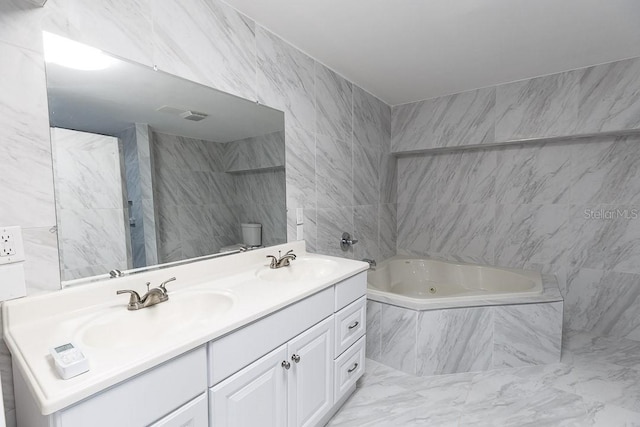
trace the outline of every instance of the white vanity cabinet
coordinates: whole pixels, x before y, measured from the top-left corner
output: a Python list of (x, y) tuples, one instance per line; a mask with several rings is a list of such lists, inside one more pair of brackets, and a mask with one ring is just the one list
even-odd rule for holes
[[(210, 390), (211, 427), (251, 427), (255, 426), (296, 427), (322, 425), (344, 401), (364, 371), (364, 348), (366, 297), (366, 273), (361, 273), (284, 309), (210, 344), (209, 350), (211, 381), (213, 385)], [(256, 361), (239, 370), (238, 359)], [(278, 345), (276, 349), (261, 357), (266, 350)]]
[[(177, 426), (203, 427), (207, 426), (206, 406), (194, 404), (193, 401), (206, 392), (206, 347), (200, 347), (177, 357), (86, 399), (48, 416), (41, 415), (27, 389), (21, 374), (14, 368), (15, 389), (17, 417), (19, 427), (84, 427), (147, 426), (154, 423), (158, 426), (168, 427)], [(179, 419), (186, 419), (186, 422), (178, 423)], [(189, 425), (189, 420), (195, 421)]]
[(356, 380), (364, 373), (364, 361), (366, 272), (362, 272), (293, 302), (283, 304), (282, 308), (176, 357), (46, 416), (42, 415), (18, 368), (14, 367), (18, 427), (111, 427), (115, 426), (192, 427), (310, 427), (322, 425), (330, 418), (354, 389)]
[(333, 405), (333, 316), (331, 316), (212, 388), (210, 393), (212, 420), (212, 426), (219, 427), (246, 426), (276, 427), (293, 426), (315, 426), (329, 411)]

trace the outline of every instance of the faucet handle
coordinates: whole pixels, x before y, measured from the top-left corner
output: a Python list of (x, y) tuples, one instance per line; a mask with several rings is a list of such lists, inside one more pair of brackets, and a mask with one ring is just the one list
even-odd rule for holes
[(273, 269), (275, 269), (277, 266), (278, 260), (279, 259), (272, 255), (267, 255), (266, 258), (271, 258), (270, 268)]
[(290, 256), (293, 258), (291, 259), (296, 259), (296, 255), (293, 253), (293, 249), (290, 250), (285, 253), (285, 256)]
[(130, 299), (128, 305), (131, 309), (131, 307), (137, 308), (137, 307), (141, 302), (140, 296), (136, 291), (132, 290), (117, 290), (116, 294), (118, 295), (120, 294), (129, 293), (130, 295)]
[(166, 280), (159, 285), (159, 289), (160, 287), (166, 296), (167, 293), (166, 284), (168, 283), (176, 280), (176, 277), (172, 277), (172, 278)]

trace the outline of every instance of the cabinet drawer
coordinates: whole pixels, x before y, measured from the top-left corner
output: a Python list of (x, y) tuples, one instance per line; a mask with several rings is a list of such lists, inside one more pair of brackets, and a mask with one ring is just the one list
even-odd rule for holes
[(334, 404), (337, 403), (364, 372), (365, 352), (365, 342), (366, 336), (363, 336), (337, 359), (335, 361), (335, 380)]
[(366, 326), (366, 297), (362, 297), (341, 310), (335, 316), (335, 355), (338, 356), (365, 334)]
[(206, 391), (206, 350), (204, 346), (177, 357), (106, 390), (60, 412), (60, 426), (86, 426), (89, 419), (92, 427), (137, 426), (147, 425), (158, 420)]
[(184, 405), (172, 413), (150, 426), (151, 427), (208, 427), (208, 407), (207, 394), (204, 393), (185, 405)]
[(367, 272), (364, 271), (341, 282), (335, 285), (335, 305), (334, 310), (337, 312), (352, 302), (365, 295), (367, 290)]

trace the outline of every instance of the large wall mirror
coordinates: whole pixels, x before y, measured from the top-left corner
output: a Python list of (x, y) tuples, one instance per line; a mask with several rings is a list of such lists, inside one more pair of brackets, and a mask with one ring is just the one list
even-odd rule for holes
[(113, 269), (130, 270), (237, 250), (239, 246), (268, 246), (286, 242), (284, 116), (282, 112), (157, 70), (108, 55), (98, 50), (45, 32), (45, 55), (53, 160), (61, 276), (63, 282), (105, 274)]

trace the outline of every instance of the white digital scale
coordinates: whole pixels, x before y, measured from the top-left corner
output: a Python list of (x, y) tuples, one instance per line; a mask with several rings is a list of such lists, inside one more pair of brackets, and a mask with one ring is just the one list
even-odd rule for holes
[(89, 367), (88, 359), (84, 355), (78, 347), (71, 343), (67, 343), (50, 349), (50, 353), (54, 361), (56, 369), (62, 379), (68, 379), (76, 376), (88, 371)]

